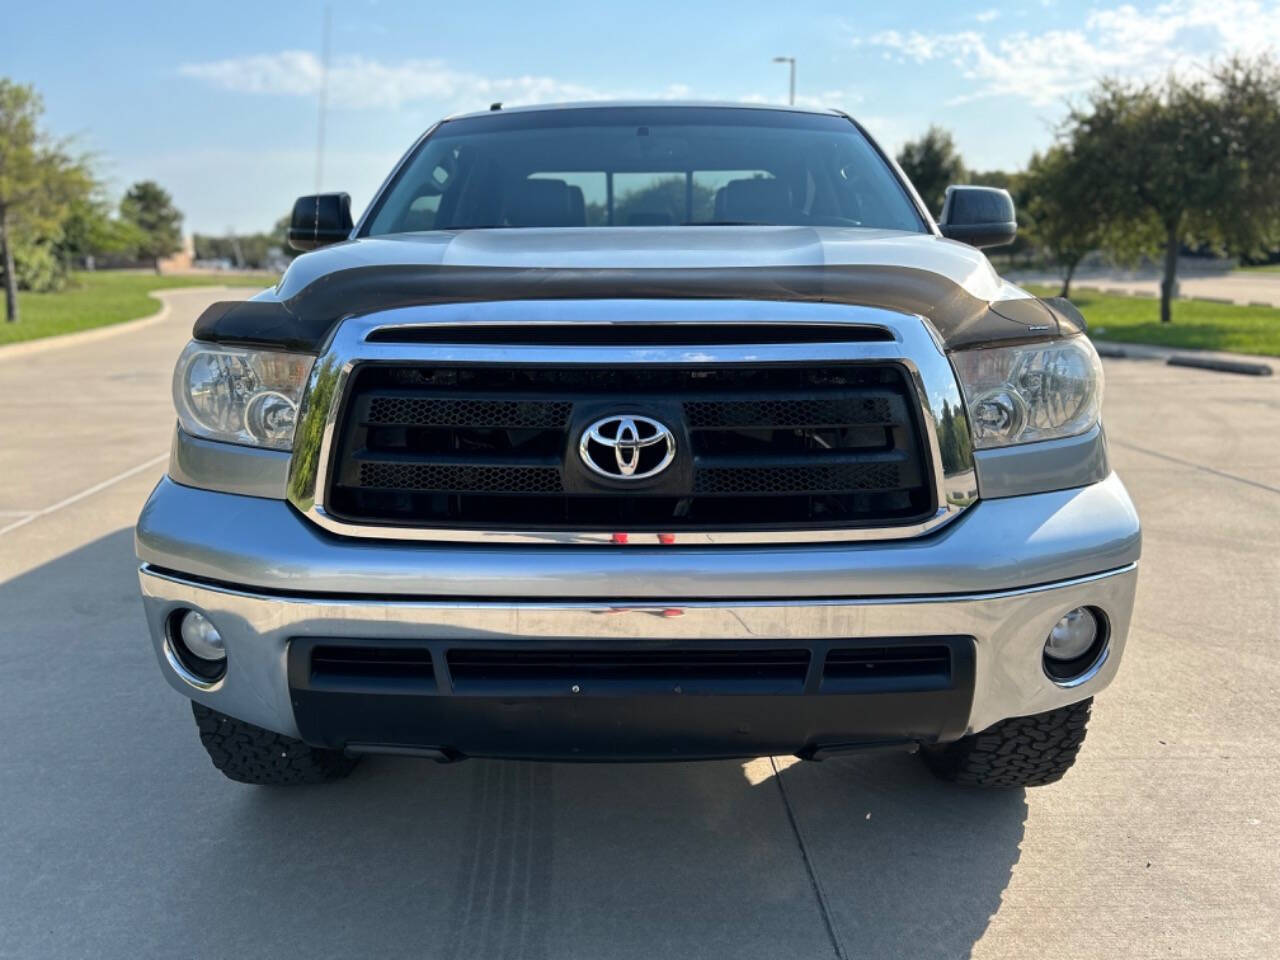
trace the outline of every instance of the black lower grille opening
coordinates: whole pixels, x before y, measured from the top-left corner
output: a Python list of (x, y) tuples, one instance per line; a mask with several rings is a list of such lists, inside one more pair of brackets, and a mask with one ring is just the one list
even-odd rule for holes
[(455, 649), (446, 654), (455, 694), (498, 696), (511, 695), (551, 695), (582, 696), (621, 695), (771, 694), (802, 693), (810, 657), (807, 650), (600, 650), (578, 649), (528, 651)]
[(942, 645), (898, 645), (829, 650), (825, 660), (821, 688), (824, 693), (863, 693), (917, 691), (949, 688), (952, 683), (952, 660), (950, 647)]
[(430, 649), (418, 647), (384, 647), (357, 645), (348, 646), (316, 646), (312, 652), (310, 666), (310, 684), (312, 689), (323, 690), (407, 692), (434, 692), (436, 688), (433, 664)]
[[(332, 517), (354, 523), (503, 531), (581, 531), (678, 534), (683, 531), (821, 529), (906, 525), (929, 519), (937, 509), (931, 459), (915, 393), (904, 367), (892, 362), (815, 365), (782, 363), (699, 368), (631, 367), (602, 368), (369, 363), (356, 370), (343, 403), (324, 504)], [(676, 483), (593, 484), (578, 455), (579, 436), (589, 422), (615, 412), (657, 417), (677, 435)]]

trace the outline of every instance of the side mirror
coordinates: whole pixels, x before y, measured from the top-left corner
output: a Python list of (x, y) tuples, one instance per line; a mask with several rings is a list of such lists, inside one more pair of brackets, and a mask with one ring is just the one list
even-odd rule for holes
[(951, 186), (946, 189), (945, 200), (938, 225), (944, 237), (964, 242), (979, 248), (993, 247), (1012, 243), (1016, 237), (1017, 227), (1014, 204), (1008, 190), (978, 186)]
[(347, 240), (353, 228), (353, 222), (350, 209), (350, 196), (346, 193), (328, 193), (299, 197), (293, 208), (287, 237), (290, 247), (300, 251), (306, 251)]

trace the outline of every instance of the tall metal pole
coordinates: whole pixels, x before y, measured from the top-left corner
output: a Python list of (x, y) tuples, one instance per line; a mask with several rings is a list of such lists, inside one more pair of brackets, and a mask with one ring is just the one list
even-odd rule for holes
[(789, 66), (789, 104), (794, 106), (795, 102), (796, 76), (796, 57), (777, 56), (773, 58), (773, 62), (778, 63), (787, 63)]
[(232, 257), (234, 262), (234, 266), (238, 269), (244, 267), (244, 259), (242, 249), (235, 230), (235, 226), (229, 226), (227, 230), (232, 250)]
[(323, 17), (321, 75), (317, 136), (316, 176), (316, 194), (320, 193), (322, 188), (326, 114), (327, 110), (327, 97), (330, 51), (331, 21), (331, 7), (326, 4)]

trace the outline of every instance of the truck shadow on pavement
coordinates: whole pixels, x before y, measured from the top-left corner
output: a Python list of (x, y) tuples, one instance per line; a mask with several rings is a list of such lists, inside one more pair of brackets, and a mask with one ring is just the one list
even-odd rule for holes
[(1027, 808), (1022, 791), (978, 792), (941, 785), (913, 757), (897, 754), (772, 766), (769, 760), (650, 765), (525, 763), (472, 760), (450, 766), (386, 757), (368, 758), (347, 781), (318, 787), (267, 789), (234, 784), (213, 771), (198, 742), (189, 708), (159, 677), (137, 599), (131, 532), (123, 529), (0, 585), (0, 721), (3, 725), (0, 844), (9, 863), (0, 884), (0, 924), (15, 955), (530, 958), (787, 957), (906, 957), (966, 957), (999, 907), (1022, 841)]

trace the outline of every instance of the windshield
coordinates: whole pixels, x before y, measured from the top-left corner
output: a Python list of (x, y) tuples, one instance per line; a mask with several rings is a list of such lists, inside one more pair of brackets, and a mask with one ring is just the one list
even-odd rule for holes
[(854, 124), (841, 116), (755, 109), (674, 107), (613, 107), (492, 114), (445, 122), (421, 145), (378, 200), (364, 235), (482, 228), (713, 225), (749, 224), (866, 227), (924, 232), (924, 224), (890, 167)]

